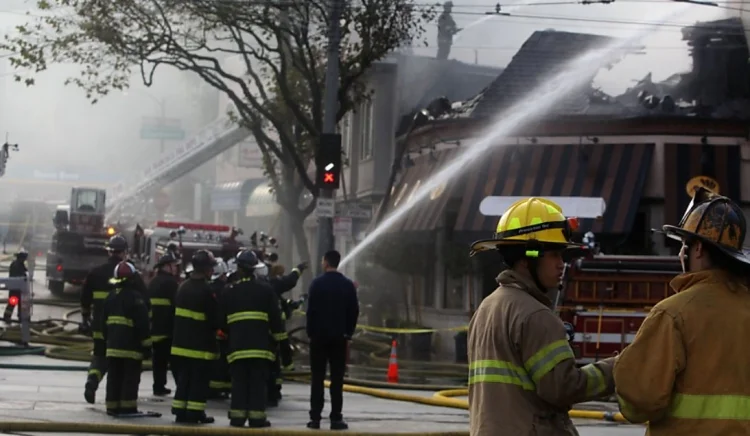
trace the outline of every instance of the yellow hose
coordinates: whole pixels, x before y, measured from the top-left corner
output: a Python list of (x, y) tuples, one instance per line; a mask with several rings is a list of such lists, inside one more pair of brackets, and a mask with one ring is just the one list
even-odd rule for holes
[[(200, 427), (161, 426), (58, 422), (0, 422), (0, 432), (61, 432), (84, 433), (183, 435), (264, 434), (282, 434), (292, 436), (299, 434), (310, 434), (306, 431), (270, 429), (255, 430)], [(52, 322), (43, 323), (34, 322), (35, 332), (32, 342), (55, 346), (46, 349), (45, 355), (62, 360), (89, 361), (91, 346), (90, 339), (62, 329), (60, 323)], [(382, 389), (359, 385), (345, 384), (344, 391), (390, 400), (415, 403), (432, 406), (468, 410), (468, 401), (452, 397), (468, 396), (468, 388), (442, 390), (429, 397), (399, 393), (386, 390), (403, 386), (382, 383)], [(569, 415), (574, 418), (627, 422), (620, 413), (582, 410), (570, 410)], [(3, 332), (2, 339), (17, 342), (20, 338), (20, 333), (16, 327)], [(290, 373), (285, 378), (306, 383), (310, 375)], [(415, 435), (468, 435), (468, 432), (421, 433), (413, 433)], [(50, 300), (35, 300), (36, 304), (66, 305), (61, 301)], [(410, 389), (430, 390), (430, 385), (412, 385)], [(378, 433), (346, 432), (355, 435), (385, 434), (389, 433)], [(73, 308), (64, 318), (77, 310)], [(149, 362), (144, 362), (145, 366), (150, 367)], [(357, 383), (356, 379), (349, 383)]]
[[(110, 423), (55, 422), (48, 421), (40, 422), (6, 421), (0, 423), (0, 432), (7, 433), (29, 433), (44, 432), (48, 433), (107, 434), (150, 435), (181, 436), (201, 435), (212, 436), (259, 434), (265, 435), (306, 436), (313, 434), (323, 436), (341, 435), (340, 431), (317, 430), (313, 432), (306, 430), (283, 428), (251, 429), (247, 428), (235, 428), (219, 426), (200, 426), (202, 427), (171, 425), (141, 425)], [(422, 436), (469, 436), (469, 431), (423, 432), (376, 432), (346, 431), (345, 434), (349, 436), (370, 436), (399, 435)]]
[[(453, 389), (435, 392), (433, 399), (439, 400), (439, 404), (445, 407), (451, 407), (464, 409), (468, 409), (469, 405), (467, 400), (459, 399), (452, 397), (464, 396), (468, 396), (468, 389)], [(616, 422), (629, 423), (620, 412), (602, 411), (594, 411), (573, 409), (569, 411), (569, 416), (572, 418), (586, 419), (603, 420)]]

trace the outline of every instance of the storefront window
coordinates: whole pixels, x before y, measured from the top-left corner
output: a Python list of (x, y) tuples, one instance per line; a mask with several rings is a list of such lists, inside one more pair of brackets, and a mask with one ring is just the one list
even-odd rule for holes
[(458, 277), (458, 278), (447, 275), (445, 282), (445, 288), (443, 306), (446, 309), (451, 309), (458, 310), (465, 309), (465, 304), (466, 286), (465, 288), (463, 277)]

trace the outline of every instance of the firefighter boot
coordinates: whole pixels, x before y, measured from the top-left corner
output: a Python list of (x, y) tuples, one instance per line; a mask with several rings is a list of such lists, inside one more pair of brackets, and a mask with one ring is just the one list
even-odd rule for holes
[(91, 404), (95, 404), (95, 399), (96, 393), (98, 386), (97, 382), (89, 378), (85, 385), (84, 397), (87, 403)]
[(248, 422), (248, 426), (251, 428), (266, 428), (271, 426), (271, 422), (264, 418), (260, 419), (249, 419)]
[(245, 418), (233, 418), (231, 419), (230, 420), (230, 426), (235, 427), (244, 427), (246, 420)]

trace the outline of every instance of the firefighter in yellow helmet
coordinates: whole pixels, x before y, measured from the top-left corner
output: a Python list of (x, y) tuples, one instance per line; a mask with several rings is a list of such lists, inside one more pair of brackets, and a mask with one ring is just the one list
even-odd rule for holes
[(750, 260), (742, 248), (746, 233), (746, 220), (740, 207), (729, 199), (701, 188), (697, 192), (678, 226), (666, 225), (662, 227), (667, 236), (683, 243), (680, 255), (684, 272), (672, 280), (670, 285), (676, 293), (658, 304), (652, 309), (640, 328), (633, 343), (624, 350), (618, 358), (614, 372), (621, 412), (628, 420), (638, 423), (648, 422), (648, 434), (652, 436), (693, 435), (709, 436), (750, 434), (750, 352), (744, 343), (750, 334), (750, 296), (746, 282), (750, 267)]
[(481, 303), (470, 323), (468, 337), (470, 436), (546, 434), (551, 435), (579, 435), (568, 415), (572, 405), (613, 393), (612, 369), (613, 357), (578, 368), (562, 321), (553, 311), (549, 292), (557, 289), (564, 267), (564, 256), (583, 253), (583, 246), (571, 243), (571, 233), (577, 229), (578, 221), (564, 216), (559, 205), (545, 198), (529, 198), (516, 202), (501, 216), (494, 239), (475, 242), (472, 246), (472, 253), (491, 250), (499, 252), (507, 268), (497, 278), (498, 288)]

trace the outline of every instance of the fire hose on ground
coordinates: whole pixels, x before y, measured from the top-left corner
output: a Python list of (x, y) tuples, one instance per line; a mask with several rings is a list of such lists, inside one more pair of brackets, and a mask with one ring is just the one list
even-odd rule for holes
[[(0, 356), (9, 356), (29, 354), (44, 355), (52, 359), (83, 362), (89, 362), (92, 345), (90, 338), (77, 334), (77, 330), (65, 330), (65, 324), (80, 324), (68, 317), (80, 311), (76, 303), (53, 299), (35, 299), (34, 304), (71, 308), (62, 318), (32, 322), (32, 347), (0, 347)], [(346, 392), (362, 394), (390, 400), (409, 402), (433, 406), (467, 410), (469, 401), (460, 397), (469, 395), (466, 386), (443, 386), (432, 384), (388, 383), (347, 377), (344, 388)], [(53, 422), (0, 422), (0, 432), (55, 432), (129, 434), (192, 435), (235, 434), (233, 429), (221, 428), (195, 428), (191, 427)], [(400, 372), (426, 374), (466, 379), (466, 365), (446, 363), (409, 361), (398, 361), (402, 368)], [(369, 352), (370, 363), (376, 363), (385, 358), (379, 356), (390, 351), (390, 344), (356, 337), (352, 345), (354, 349)], [(42, 365), (11, 363), (0, 363), (0, 369), (44, 370), (53, 371), (88, 371), (87, 365)], [(569, 413), (572, 418), (600, 420), (621, 423), (627, 422), (621, 414), (609, 411), (585, 410), (573, 409)], [(20, 342), (20, 329), (11, 326), (0, 334), (0, 340), (16, 343)], [(286, 379), (299, 382), (308, 382), (310, 373), (295, 371), (284, 374)], [(251, 433), (295, 435), (309, 432), (291, 430), (263, 429)], [(432, 397), (428, 397), (398, 393), (391, 390), (406, 390), (437, 391)], [(424, 435), (468, 435), (468, 432), (443, 432), (439, 433), (417, 433)], [(355, 435), (378, 434), (384, 433), (348, 432)], [(298, 328), (290, 331), (292, 337), (304, 328)], [(150, 370), (150, 362), (144, 362), (144, 370)], [(238, 434), (248, 434), (248, 430), (237, 429)], [(367, 367), (360, 365), (349, 365), (353, 369)], [(304, 344), (304, 340), (294, 338), (295, 342)], [(0, 305), (8, 301), (0, 298)], [(424, 368), (443, 368), (433, 370)]]

